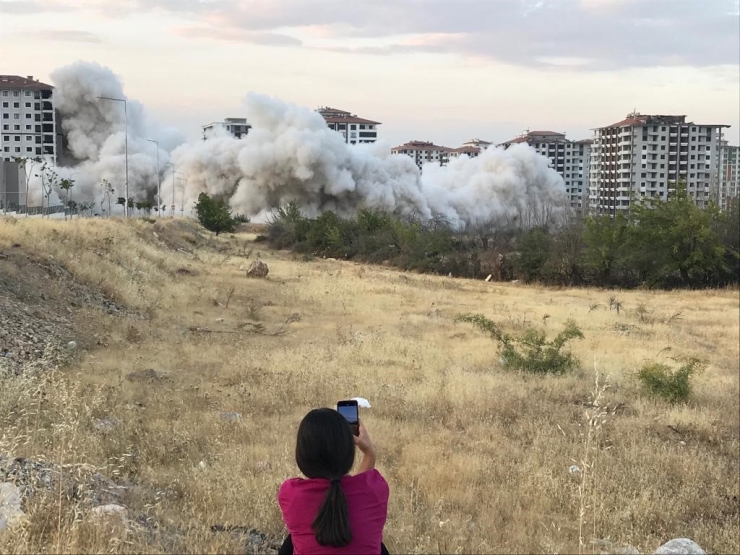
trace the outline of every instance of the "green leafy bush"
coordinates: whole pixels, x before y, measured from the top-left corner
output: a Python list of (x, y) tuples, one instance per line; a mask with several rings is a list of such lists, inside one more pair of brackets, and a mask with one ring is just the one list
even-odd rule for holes
[(534, 328), (527, 329), (517, 338), (503, 332), (497, 324), (489, 319), (479, 314), (460, 315), (456, 320), (473, 324), (480, 330), (487, 333), (499, 343), (502, 364), (505, 369), (540, 374), (560, 374), (573, 370), (579, 366), (579, 360), (569, 351), (563, 351), (570, 340), (584, 338), (583, 333), (573, 320), (566, 321), (564, 329), (548, 342), (545, 332)]
[(691, 377), (705, 368), (704, 362), (694, 358), (677, 359), (682, 364), (677, 369), (663, 363), (653, 362), (645, 364), (638, 372), (637, 377), (646, 393), (653, 396), (659, 397), (670, 403), (685, 402), (692, 392)]
[(224, 199), (212, 199), (207, 193), (203, 192), (199, 196), (195, 208), (198, 220), (204, 228), (215, 233), (218, 235), (225, 232), (230, 233), (235, 231), (238, 224), (249, 222), (248, 218), (242, 215), (232, 216), (228, 205)]

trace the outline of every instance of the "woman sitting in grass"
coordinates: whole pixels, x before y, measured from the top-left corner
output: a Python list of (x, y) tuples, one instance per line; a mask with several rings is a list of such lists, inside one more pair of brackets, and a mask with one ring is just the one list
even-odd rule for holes
[[(296, 464), (307, 479), (293, 478), (285, 481), (280, 487), (278, 499), (289, 534), (278, 554), (317, 554), (322, 553), (379, 555), (388, 553), (381, 539), (387, 516), (389, 489), (387, 482), (375, 468), (375, 449), (363, 423), (359, 424), (359, 436), (354, 436), (346, 419), (335, 410), (324, 408), (311, 410), (303, 419), (298, 430), (296, 448)], [(364, 455), (356, 475), (349, 475), (355, 460), (355, 444)]]

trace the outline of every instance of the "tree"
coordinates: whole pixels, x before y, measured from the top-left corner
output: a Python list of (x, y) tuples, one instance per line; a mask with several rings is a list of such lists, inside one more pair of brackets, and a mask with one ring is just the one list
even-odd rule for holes
[[(67, 178), (69, 179), (62, 179), (59, 184), (59, 188), (65, 191), (65, 204), (68, 209), (70, 206), (69, 195), (69, 191), (74, 185), (74, 180)], [(65, 221), (67, 216), (66, 209), (65, 211)]]
[(238, 223), (237, 219), (231, 216), (231, 212), (226, 202), (222, 199), (212, 199), (204, 192), (199, 195), (195, 208), (199, 222), (208, 230), (214, 232), (218, 235), (223, 232), (231, 232), (235, 231)]
[(107, 199), (108, 207), (108, 214), (110, 217), (111, 211), (111, 196), (114, 192), (113, 187), (107, 179), (102, 179), (101, 186), (104, 190), (104, 198), (101, 202), (101, 211), (104, 211), (103, 206), (103, 202)]
[(36, 164), (41, 163), (41, 159), (38, 157), (31, 158), (29, 157), (17, 157), (13, 160), (20, 165), (24, 170), (26, 184), (25, 198), (26, 218), (29, 215), (28, 210), (28, 206), (29, 178), (33, 171), (33, 166)]
[(515, 265), (518, 275), (522, 277), (527, 282), (539, 280), (543, 277), (543, 268), (548, 259), (548, 255), (551, 244), (551, 238), (548, 232), (545, 228), (538, 227), (531, 229), (523, 234), (519, 239), (518, 244), (518, 257)]
[(43, 198), (45, 197), (47, 201), (47, 211), (50, 211), (50, 196), (53, 190), (59, 183), (59, 177), (53, 166), (51, 166), (45, 162), (41, 165), (40, 174), (35, 174), (35, 176), (41, 178), (42, 192), (42, 218), (43, 216)]
[(147, 212), (148, 213), (150, 212), (152, 208), (152, 204), (151, 202), (147, 200), (142, 200), (144, 201), (136, 201), (135, 205), (136, 209), (142, 211), (142, 210)]
[(584, 268), (592, 274), (600, 285), (608, 285), (612, 283), (615, 273), (624, 261), (626, 246), (629, 220), (622, 214), (617, 214), (614, 218), (607, 215), (599, 215), (586, 218), (585, 223), (584, 241), (585, 245), (582, 260)]
[(711, 203), (706, 209), (697, 206), (692, 196), (688, 193), (684, 182), (678, 182), (674, 192), (665, 202), (651, 203), (645, 201), (632, 203), (631, 215), (634, 224), (630, 227), (629, 247), (635, 256), (635, 265), (645, 279), (665, 285), (670, 285), (678, 280), (683, 286), (703, 285), (716, 280), (725, 270), (726, 248), (715, 228), (715, 223), (721, 219), (718, 208)]

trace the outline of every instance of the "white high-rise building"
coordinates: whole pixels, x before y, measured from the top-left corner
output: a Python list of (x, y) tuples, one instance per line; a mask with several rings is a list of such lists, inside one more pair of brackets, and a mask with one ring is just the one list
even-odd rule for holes
[(324, 118), (329, 128), (341, 134), (347, 144), (354, 144), (375, 143), (378, 139), (378, 127), (381, 123), (363, 118), (357, 116), (349, 112), (329, 107), (322, 107), (317, 110)]
[(551, 131), (527, 131), (518, 137), (497, 146), (507, 148), (514, 144), (527, 143), (540, 154), (550, 159), (551, 166), (563, 177), (570, 206), (579, 211), (585, 210), (587, 202), (591, 148), (591, 140), (567, 141), (565, 134)]
[(203, 139), (204, 141), (213, 136), (219, 130), (224, 130), (235, 138), (239, 139), (247, 135), (251, 127), (246, 118), (227, 118), (222, 122), (213, 122), (202, 127)]
[(688, 192), (699, 206), (705, 206), (716, 194), (718, 183), (720, 145), (722, 140), (722, 128), (730, 126), (718, 124), (697, 124), (686, 121), (686, 116), (654, 115), (642, 115), (636, 112), (628, 115), (624, 120), (608, 126), (595, 129), (591, 155), (591, 169), (589, 189), (589, 210), (595, 214), (615, 214), (629, 210), (631, 196), (666, 200), (678, 181), (685, 181)]
[(32, 76), (24, 77), (9, 75), (0, 75), (0, 157), (9, 162), (15, 158), (38, 158), (55, 165), (58, 157), (56, 115), (54, 104), (54, 87), (34, 80)]
[(723, 209), (727, 209), (729, 203), (731, 199), (737, 199), (740, 193), (740, 147), (728, 145), (726, 141), (722, 141), (720, 148), (720, 164), (718, 195), (718, 204)]

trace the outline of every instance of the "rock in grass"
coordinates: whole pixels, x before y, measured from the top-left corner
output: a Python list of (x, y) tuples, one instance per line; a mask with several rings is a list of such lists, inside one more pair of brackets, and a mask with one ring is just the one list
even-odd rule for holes
[(697, 543), (690, 539), (686, 538), (676, 538), (678, 539), (673, 539), (660, 546), (654, 553), (654, 555), (705, 555), (705, 552)]
[(269, 269), (267, 265), (260, 260), (255, 260), (250, 266), (246, 273), (247, 277), (262, 278), (266, 278), (269, 273)]
[(21, 509), (21, 493), (19, 488), (15, 485), (8, 482), (0, 484), (0, 533), (11, 527), (24, 517), (25, 513)]
[(116, 504), (108, 504), (95, 507), (90, 511), (90, 521), (96, 524), (105, 523), (115, 526), (127, 527), (128, 523), (128, 510), (123, 506)]

